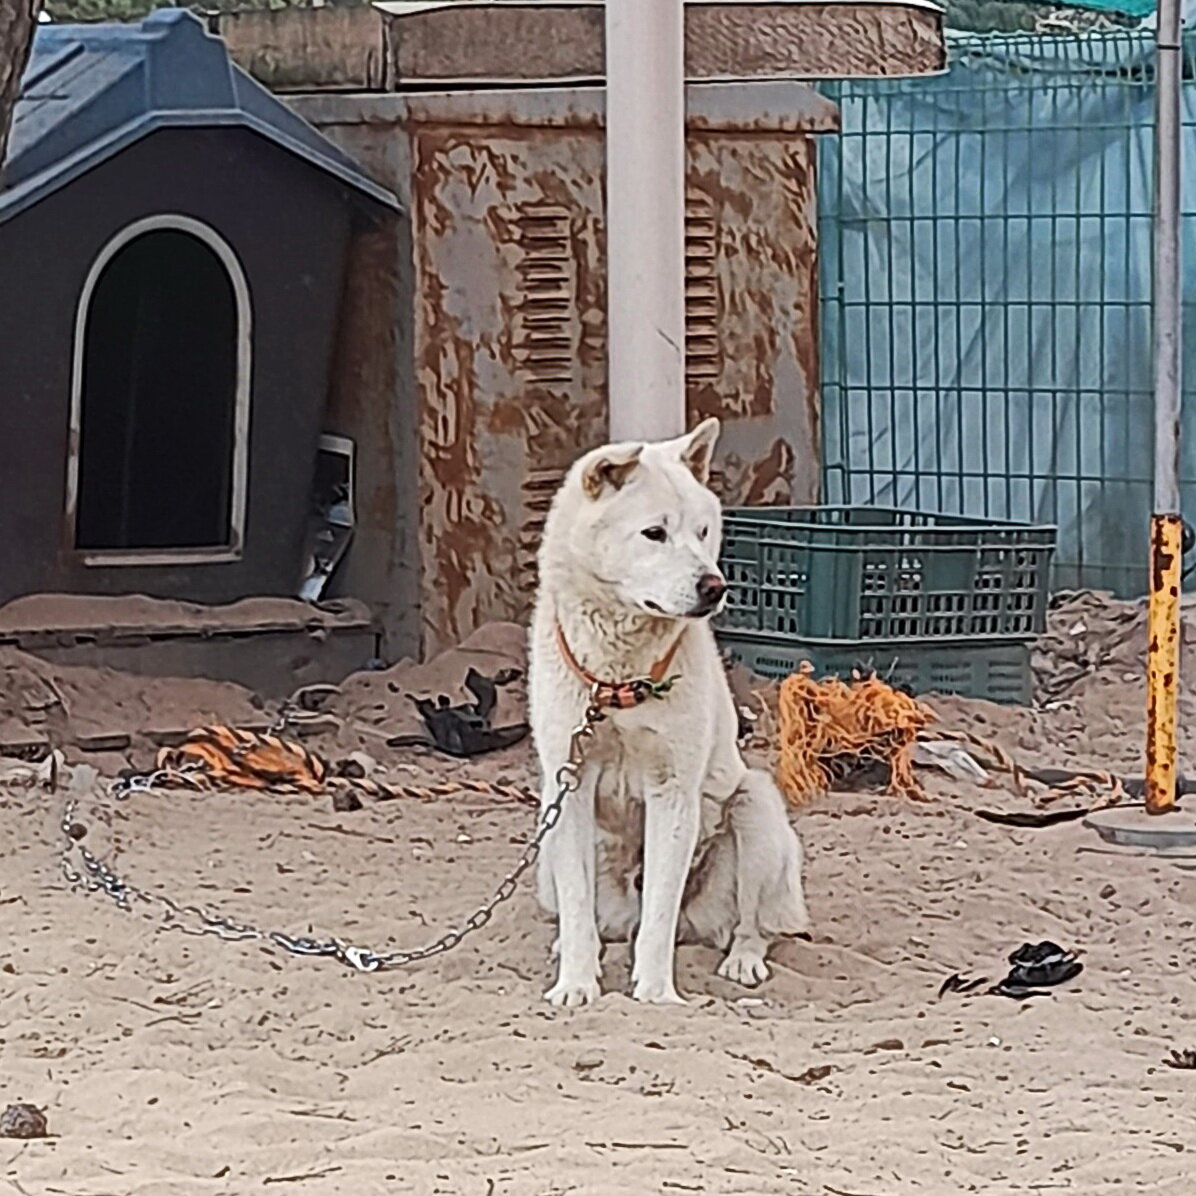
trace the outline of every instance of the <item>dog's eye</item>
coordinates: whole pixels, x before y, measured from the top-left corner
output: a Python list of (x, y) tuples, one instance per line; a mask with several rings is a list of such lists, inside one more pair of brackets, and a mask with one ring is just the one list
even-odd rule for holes
[(659, 543), (663, 543), (667, 538), (667, 533), (664, 527), (658, 526), (653, 526), (643, 530), (642, 535), (651, 541)]
[(703, 527), (699, 533), (699, 539), (704, 541), (707, 538), (709, 529), (707, 527)]

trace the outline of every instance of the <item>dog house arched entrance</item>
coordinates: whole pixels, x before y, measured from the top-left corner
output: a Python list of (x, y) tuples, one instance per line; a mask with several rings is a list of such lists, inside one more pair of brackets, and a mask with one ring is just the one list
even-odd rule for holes
[(245, 513), (251, 329), (250, 298), (244, 272), (230, 246), (210, 227), (186, 216), (154, 216), (126, 227), (107, 244), (91, 267), (80, 298), (75, 331), (68, 500), (75, 546), (91, 564), (145, 564), (160, 560), (216, 560), (239, 556)]

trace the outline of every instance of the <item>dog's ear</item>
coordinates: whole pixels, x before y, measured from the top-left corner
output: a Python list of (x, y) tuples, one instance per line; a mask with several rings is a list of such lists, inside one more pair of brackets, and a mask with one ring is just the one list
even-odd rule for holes
[(584, 492), (590, 499), (597, 499), (608, 485), (616, 490), (624, 486), (638, 465), (644, 446), (640, 444), (611, 446), (597, 454), (584, 468), (581, 479)]
[(709, 479), (714, 450), (720, 431), (720, 421), (715, 417), (710, 417), (700, 423), (696, 429), (681, 441), (681, 461), (693, 474), (698, 481), (705, 485)]

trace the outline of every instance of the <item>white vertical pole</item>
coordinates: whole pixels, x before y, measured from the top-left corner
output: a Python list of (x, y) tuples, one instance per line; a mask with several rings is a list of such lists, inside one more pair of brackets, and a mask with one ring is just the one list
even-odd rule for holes
[(609, 411), (611, 440), (659, 439), (677, 435), (685, 430), (684, 321), (684, 211), (685, 165), (683, 0), (605, 0), (606, 125), (606, 206)]
[(1156, 432), (1154, 489), (1155, 514), (1180, 514), (1179, 467), (1179, 422), (1181, 391), (1181, 227), (1180, 204), (1182, 51), (1181, 44), (1181, 0), (1158, 0), (1156, 36), (1156, 133), (1155, 152), (1153, 329)]

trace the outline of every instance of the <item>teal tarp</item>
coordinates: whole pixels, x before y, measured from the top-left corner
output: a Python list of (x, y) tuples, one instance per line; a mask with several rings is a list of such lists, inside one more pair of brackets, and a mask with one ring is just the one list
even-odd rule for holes
[[(822, 139), (819, 190), (821, 222), (824, 468), (827, 501), (859, 501), (1055, 522), (1060, 534), (1058, 585), (1096, 584), (1131, 593), (1142, 591), (1152, 458), (1150, 303), (1153, 151), (1153, 51), (1148, 33), (1081, 38), (974, 37), (954, 42), (950, 72), (935, 78), (844, 82), (832, 91), (842, 108), (842, 136)], [(1183, 466), (1188, 517), (1196, 522), (1196, 331), (1191, 318), (1196, 289), (1196, 249), (1191, 201), (1196, 173), (1196, 94), (1189, 47), (1185, 89), (1185, 398)]]
[(1131, 17), (1142, 18), (1154, 12), (1156, 6), (1154, 0), (1083, 0), (1082, 3), (1067, 3), (1066, 7), (1076, 7), (1092, 10), (1116, 13)]

